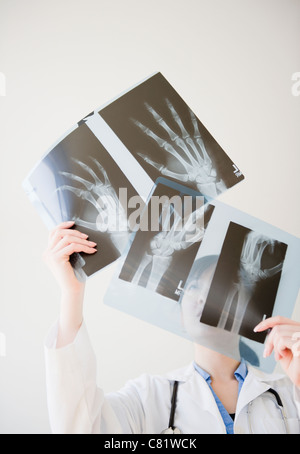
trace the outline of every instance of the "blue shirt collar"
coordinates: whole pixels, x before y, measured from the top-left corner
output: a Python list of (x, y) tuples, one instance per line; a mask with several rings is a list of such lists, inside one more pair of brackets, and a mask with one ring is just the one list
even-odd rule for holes
[[(234, 373), (235, 376), (239, 383), (240, 382), (244, 382), (245, 379), (247, 375), (248, 371), (247, 365), (245, 360), (241, 358), (241, 361), (238, 367)], [(194, 363), (194, 367), (197, 372), (205, 379), (207, 383), (211, 383), (211, 379), (210, 374), (203, 369), (195, 362)]]
[(238, 381), (242, 380), (243, 381), (244, 381), (247, 375), (248, 371), (247, 365), (245, 360), (243, 359), (241, 359), (240, 365), (239, 365), (234, 374)]
[[(209, 373), (204, 370), (198, 365), (194, 361), (194, 367), (197, 372), (205, 379), (213, 395), (219, 410), (224, 422), (226, 429), (226, 433), (230, 434), (234, 434), (234, 423), (232, 417), (228, 413), (220, 400), (212, 388), (211, 383), (211, 378)], [(238, 367), (234, 373), (235, 377), (238, 382), (238, 392), (239, 394), (242, 387), (248, 371), (246, 362), (242, 359)]]

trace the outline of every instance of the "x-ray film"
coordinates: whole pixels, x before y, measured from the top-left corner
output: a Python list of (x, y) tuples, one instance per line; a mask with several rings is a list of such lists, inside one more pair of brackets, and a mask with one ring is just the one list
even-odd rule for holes
[(169, 183), (162, 178), (157, 180), (154, 191), (149, 198), (149, 202), (143, 211), (138, 228), (120, 272), (119, 278), (134, 285), (140, 286), (174, 300), (179, 300), (183, 285), (186, 281), (213, 211), (213, 207), (205, 202), (205, 198), (192, 190), (188, 190), (179, 184)]
[(29, 178), (25, 183), (25, 188), (30, 198), (45, 222), (48, 228), (53, 228), (65, 220), (75, 220), (75, 228), (88, 235), (90, 239), (101, 246), (101, 254), (97, 252), (91, 256), (87, 254), (75, 254), (72, 258), (72, 262), (79, 273), (83, 272), (87, 277), (119, 258), (126, 248), (130, 237), (128, 199), (137, 196), (136, 191), (107, 151), (83, 121), (64, 138), (49, 152), (32, 172)]
[(234, 222), (230, 221), (217, 262), (213, 278), (200, 321), (207, 324), (225, 329), (234, 333), (240, 334), (258, 341), (264, 341), (264, 334), (255, 334), (252, 329), (264, 319), (272, 315), (288, 244), (261, 233), (256, 230), (252, 230)]
[[(116, 260), (126, 251), (135, 228), (133, 220), (139, 205), (144, 205), (153, 189), (156, 180), (161, 177), (207, 196), (214, 197), (236, 184), (244, 178), (241, 172), (177, 93), (160, 73), (156, 73), (105, 105), (97, 109), (82, 119), (48, 151), (27, 177), (23, 185), (30, 199), (49, 229), (66, 220), (74, 220), (76, 228), (89, 235), (89, 239), (101, 246), (101, 254), (76, 254), (71, 261), (77, 271), (85, 276), (90, 276)], [(150, 259), (145, 255), (143, 265)], [(168, 269), (168, 259), (164, 263)], [(124, 273), (128, 273), (128, 266)]]
[[(136, 232), (126, 255), (119, 261), (114, 278), (105, 296), (106, 304), (201, 345), (237, 359), (242, 355), (246, 360), (266, 371), (272, 371), (275, 364), (273, 357), (263, 358), (263, 352), (266, 333), (256, 333), (252, 330), (259, 322), (268, 317), (276, 315), (291, 317), (300, 286), (300, 240), (293, 236), (260, 220), (216, 200), (204, 199), (205, 203), (192, 210), (194, 226), (191, 242), (187, 244), (185, 227), (187, 219), (182, 223), (183, 232), (177, 232), (177, 238), (172, 229), (176, 223), (174, 217), (167, 232)], [(151, 197), (156, 195), (167, 194), (170, 199), (177, 193), (184, 203), (184, 188), (174, 183), (170, 184), (163, 180), (159, 180), (149, 200), (148, 211), (151, 207)], [(165, 246), (157, 247), (156, 234), (165, 241)]]
[(245, 177), (206, 128), (161, 73), (157, 73), (100, 110), (99, 114), (115, 133), (154, 182), (161, 176), (195, 190), (206, 196), (214, 198), (239, 182)]

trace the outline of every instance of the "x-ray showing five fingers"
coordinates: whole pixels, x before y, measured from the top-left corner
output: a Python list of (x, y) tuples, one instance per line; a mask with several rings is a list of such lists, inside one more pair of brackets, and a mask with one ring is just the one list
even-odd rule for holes
[(243, 179), (242, 173), (178, 94), (159, 72), (139, 86), (130, 91), (103, 109), (99, 113), (124, 143), (154, 181), (159, 177), (165, 177), (196, 190), (206, 196), (214, 198)]
[[(97, 243), (97, 252), (91, 255), (83, 252), (69, 257), (76, 273), (88, 277), (112, 263), (118, 260), (115, 276), (106, 295), (107, 304), (187, 338), (186, 322), (193, 316), (197, 330), (200, 324), (243, 336), (249, 343), (262, 345), (262, 339), (253, 334), (253, 325), (274, 313), (289, 316), (299, 289), (300, 244), (298, 239), (217, 201), (218, 196), (244, 179), (242, 172), (195, 114), (164, 77), (160, 73), (156, 73), (83, 118), (50, 148), (31, 171), (23, 183), (24, 190), (49, 230), (64, 221), (74, 220), (74, 228), (88, 235), (90, 240)], [(161, 213), (156, 214), (154, 197), (161, 201)], [(208, 203), (198, 206), (199, 195)], [(188, 200), (196, 202), (190, 211)], [(201, 100), (195, 92), (196, 102), (201, 105)]]
[[(90, 240), (96, 242), (101, 249), (101, 255), (97, 253), (92, 256), (85, 254), (76, 255), (71, 257), (71, 262), (78, 271), (83, 271), (88, 276), (99, 270), (118, 259), (127, 246), (130, 234), (128, 223), (128, 217), (131, 211), (127, 207), (127, 198), (135, 197), (137, 193), (133, 187), (107, 151), (90, 130), (84, 121), (59, 142), (43, 159), (30, 175), (30, 194), (34, 202), (38, 200), (37, 207), (49, 228), (53, 228), (60, 223), (67, 220), (74, 220), (76, 229), (89, 235)], [(123, 206), (119, 198), (119, 192), (121, 188), (126, 190), (126, 201), (124, 197)]]
[[(214, 198), (244, 178), (240, 171), (174, 89), (159, 72), (147, 79), (103, 107), (92, 112), (79, 121), (62, 139), (55, 144), (36, 166), (24, 182), (25, 190), (48, 227), (53, 228), (61, 222), (67, 220), (75, 220), (75, 227), (89, 235), (91, 240), (101, 244), (101, 257), (98, 252), (92, 256), (82, 254), (71, 257), (71, 262), (78, 265), (89, 276), (118, 258), (129, 247), (132, 230), (136, 227), (130, 222), (136, 196), (146, 202), (159, 177), (209, 197)], [(159, 248), (159, 254), (154, 254), (155, 262), (160, 255), (161, 276), (164, 268), (170, 267), (170, 257), (163, 259), (162, 251), (173, 237), (172, 232), (167, 236), (157, 238), (163, 243)], [(148, 255), (141, 263), (139, 272), (147, 266)]]
[[(165, 296), (173, 300), (179, 300), (182, 288), (185, 282), (205, 233), (206, 229), (214, 208), (208, 204), (202, 204), (197, 207), (191, 207), (191, 211), (187, 210), (187, 216), (183, 216), (185, 195), (180, 191), (184, 187), (175, 184), (170, 187), (159, 181), (154, 191), (148, 206), (142, 216), (148, 218), (155, 211), (153, 207), (155, 198), (164, 201), (163, 197), (167, 195), (166, 203), (161, 203), (161, 212), (159, 218), (159, 226), (158, 231), (137, 231), (121, 271), (120, 278), (134, 285), (140, 286), (148, 290)], [(174, 206), (174, 197), (179, 197), (182, 202), (178, 211), (178, 204)]]
[(195, 116), (190, 109), (190, 120), (193, 127), (193, 132), (191, 136), (186, 129), (180, 117), (168, 99), (164, 100), (168, 106), (175, 125), (181, 131), (176, 134), (175, 129), (171, 129), (166, 122), (152, 107), (145, 103), (146, 108), (152, 114), (155, 121), (169, 136), (169, 140), (166, 140), (156, 135), (153, 131), (136, 120), (134, 122), (142, 131), (156, 142), (156, 144), (172, 157), (174, 168), (176, 165), (182, 170), (177, 172), (171, 171), (169, 167), (157, 162), (152, 161), (150, 157), (141, 153), (138, 154), (148, 163), (160, 171), (162, 175), (169, 177), (182, 182), (190, 182), (195, 184), (199, 192), (208, 196), (214, 197), (226, 190), (226, 186), (224, 182), (218, 175), (214, 164), (207, 151), (199, 130), (199, 127)]

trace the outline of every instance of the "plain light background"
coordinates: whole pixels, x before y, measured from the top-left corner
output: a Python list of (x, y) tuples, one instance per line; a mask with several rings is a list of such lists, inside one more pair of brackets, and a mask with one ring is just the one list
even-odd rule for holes
[[(150, 0), (0, 0), (0, 71), (6, 77), (6, 96), (0, 96), (1, 273), (0, 331), (6, 336), (6, 357), (0, 357), (0, 433), (50, 433), (45, 388), (43, 341), (47, 331), (58, 315), (60, 294), (56, 283), (41, 258), (47, 243), (48, 233), (21, 188), (22, 180), (50, 146), (75, 123), (92, 110), (155, 71), (161, 71), (245, 174), (246, 180), (222, 196), (222, 200), (296, 236), (300, 237), (299, 199), (300, 191), (300, 96), (292, 96), (292, 75), (300, 70), (300, 0)], [(144, 372), (162, 373), (190, 362), (194, 353), (191, 343), (103, 305), (102, 298), (113, 271), (113, 266), (89, 280), (86, 293), (85, 317), (98, 360), (99, 384), (106, 391), (116, 390), (128, 380)], [(300, 320), (299, 298), (293, 318)]]

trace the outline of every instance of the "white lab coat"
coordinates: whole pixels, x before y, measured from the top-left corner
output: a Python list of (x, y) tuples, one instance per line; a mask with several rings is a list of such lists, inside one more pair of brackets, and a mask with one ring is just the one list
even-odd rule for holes
[[(97, 386), (96, 361), (84, 323), (80, 329), (74, 342), (62, 349), (55, 349), (57, 326), (52, 328), (47, 337), (45, 346), (47, 391), (50, 422), (53, 433), (106, 434), (159, 434), (168, 426), (171, 404), (172, 387), (175, 379), (180, 381), (178, 391), (175, 424), (183, 434), (211, 434), (226, 433), (225, 426), (213, 396), (205, 380), (194, 369), (193, 364), (163, 376), (144, 375), (127, 383), (124, 388), (117, 392), (106, 394)], [(234, 427), (235, 433), (249, 433), (248, 405), (252, 400), (250, 422), (254, 433), (285, 433), (283, 421), (274, 399), (268, 394), (262, 394), (270, 387), (275, 388), (284, 404), (289, 433), (300, 433), (300, 392), (285, 375), (267, 375), (248, 365), (248, 373), (238, 399)]]

